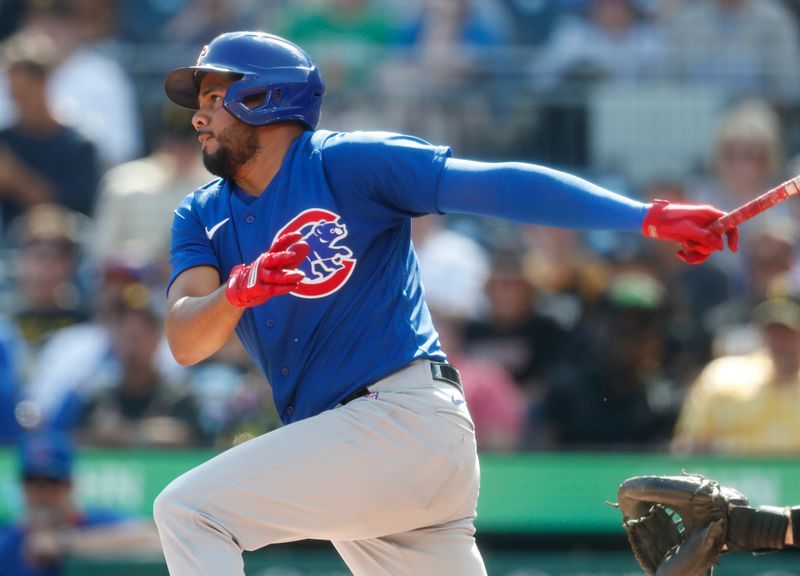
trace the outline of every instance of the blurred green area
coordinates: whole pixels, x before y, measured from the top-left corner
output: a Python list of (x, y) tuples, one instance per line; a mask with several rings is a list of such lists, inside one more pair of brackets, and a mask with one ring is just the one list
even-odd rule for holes
[[(531, 454), (483, 454), (477, 537), (490, 574), (494, 576), (626, 576), (640, 573), (626, 546), (618, 512), (606, 502), (615, 500), (617, 485), (627, 477), (642, 474), (678, 474), (683, 470), (700, 473), (737, 487), (751, 498), (751, 503), (786, 505), (800, 503), (800, 460), (787, 458), (729, 458), (705, 456), (682, 457), (642, 453), (577, 453)], [(139, 516), (150, 516), (153, 498), (172, 478), (214, 456), (214, 451), (115, 451), (84, 449), (77, 462), (77, 490), (82, 506), (111, 508)], [(272, 547), (244, 555), (248, 576), (339, 576), (349, 572), (328, 543), (306, 542)], [(65, 570), (68, 576), (97, 576), (111, 574), (122, 576), (168, 576), (161, 558), (116, 558), (101, 559), (73, 558)], [(800, 557), (791, 551), (754, 557), (746, 554), (724, 557), (718, 576), (749, 575), (800, 576)], [(3, 448), (0, 452), (0, 521), (10, 520), (21, 510), (14, 451)]]
[[(524, 454), (483, 454), (481, 458), (481, 488), (476, 525), (480, 534), (555, 535), (622, 535), (618, 511), (605, 503), (615, 500), (617, 487), (626, 477), (649, 474), (679, 474), (683, 471), (702, 474), (737, 488), (750, 498), (752, 504), (793, 505), (800, 504), (800, 460), (793, 458), (739, 458), (715, 456), (680, 457), (655, 453), (528, 453)], [(216, 452), (208, 450), (184, 451), (121, 451), (84, 449), (79, 456), (76, 465), (76, 488), (80, 504), (86, 507), (110, 508), (138, 516), (151, 516), (153, 498), (174, 478), (214, 456)], [(14, 450), (0, 448), (0, 522), (18, 516), (21, 504)]]

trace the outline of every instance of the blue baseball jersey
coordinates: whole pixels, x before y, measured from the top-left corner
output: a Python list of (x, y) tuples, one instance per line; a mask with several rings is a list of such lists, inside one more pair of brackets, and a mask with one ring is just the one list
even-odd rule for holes
[(184, 271), (195, 266), (214, 266), (224, 280), (235, 265), (252, 262), (284, 232), (299, 231), (310, 247), (310, 255), (300, 267), (307, 277), (296, 291), (245, 310), (236, 330), (245, 348), (270, 381), (276, 406), (284, 423), (300, 420), (337, 405), (345, 396), (421, 358), (445, 360), (423, 296), (418, 262), (411, 243), (411, 217), (436, 212), (436, 185), (451, 150), (411, 137), (378, 132), (346, 133), (308, 131), (295, 140), (288, 151), (279, 172), (259, 197), (248, 196), (230, 180), (218, 178), (186, 197), (174, 213), (171, 250), (172, 280)]

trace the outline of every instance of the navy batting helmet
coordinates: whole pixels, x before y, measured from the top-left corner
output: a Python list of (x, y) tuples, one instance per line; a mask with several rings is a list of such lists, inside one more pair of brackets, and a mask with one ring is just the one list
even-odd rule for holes
[[(229, 85), (223, 101), (224, 109), (243, 122), (252, 125), (263, 125), (289, 121), (300, 121), (313, 131), (318, 123), (324, 86), (319, 70), (306, 53), (296, 45), (278, 36), (260, 32), (232, 32), (219, 35), (201, 50), (196, 65), (173, 70), (165, 79), (165, 92), (172, 101), (186, 108), (197, 109), (199, 85), (203, 74), (209, 72), (231, 74), (236, 80)], [(263, 101), (251, 108), (244, 103), (245, 98), (263, 94)]]

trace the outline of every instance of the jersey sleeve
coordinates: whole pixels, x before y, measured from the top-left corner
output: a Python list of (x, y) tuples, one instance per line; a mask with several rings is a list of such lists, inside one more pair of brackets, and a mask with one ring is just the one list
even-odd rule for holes
[(339, 197), (354, 197), (360, 201), (347, 204), (365, 212), (364, 216), (379, 219), (397, 219), (439, 212), (437, 196), (438, 181), (446, 160), (452, 154), (448, 147), (432, 145), (415, 137), (383, 132), (352, 132), (334, 134), (326, 140), (322, 147), (323, 164), (327, 180), (334, 194)]
[(206, 237), (204, 228), (193, 205), (194, 195), (188, 195), (174, 212), (171, 234), (170, 259), (172, 270), (167, 286), (167, 292), (175, 279), (183, 272), (188, 269), (199, 266), (210, 266), (219, 269), (219, 260), (210, 242)]
[(517, 162), (489, 163), (449, 158), (442, 172), (437, 195), (439, 209), (444, 213), (460, 213), (493, 216), (523, 223), (574, 229), (598, 229), (635, 232), (640, 230), (648, 205), (615, 193), (568, 173), (533, 164)]

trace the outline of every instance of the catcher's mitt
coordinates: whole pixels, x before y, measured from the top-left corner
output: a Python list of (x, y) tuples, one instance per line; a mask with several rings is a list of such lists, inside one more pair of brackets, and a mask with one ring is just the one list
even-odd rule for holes
[(648, 576), (699, 576), (705, 573), (710, 574), (721, 553), (728, 550), (765, 550), (782, 548), (789, 519), (786, 509), (770, 507), (750, 508), (746, 497), (737, 491), (698, 475), (685, 474), (681, 476), (644, 476), (629, 478), (620, 485), (618, 492), (618, 506), (623, 516), (623, 526), (637, 561)]

